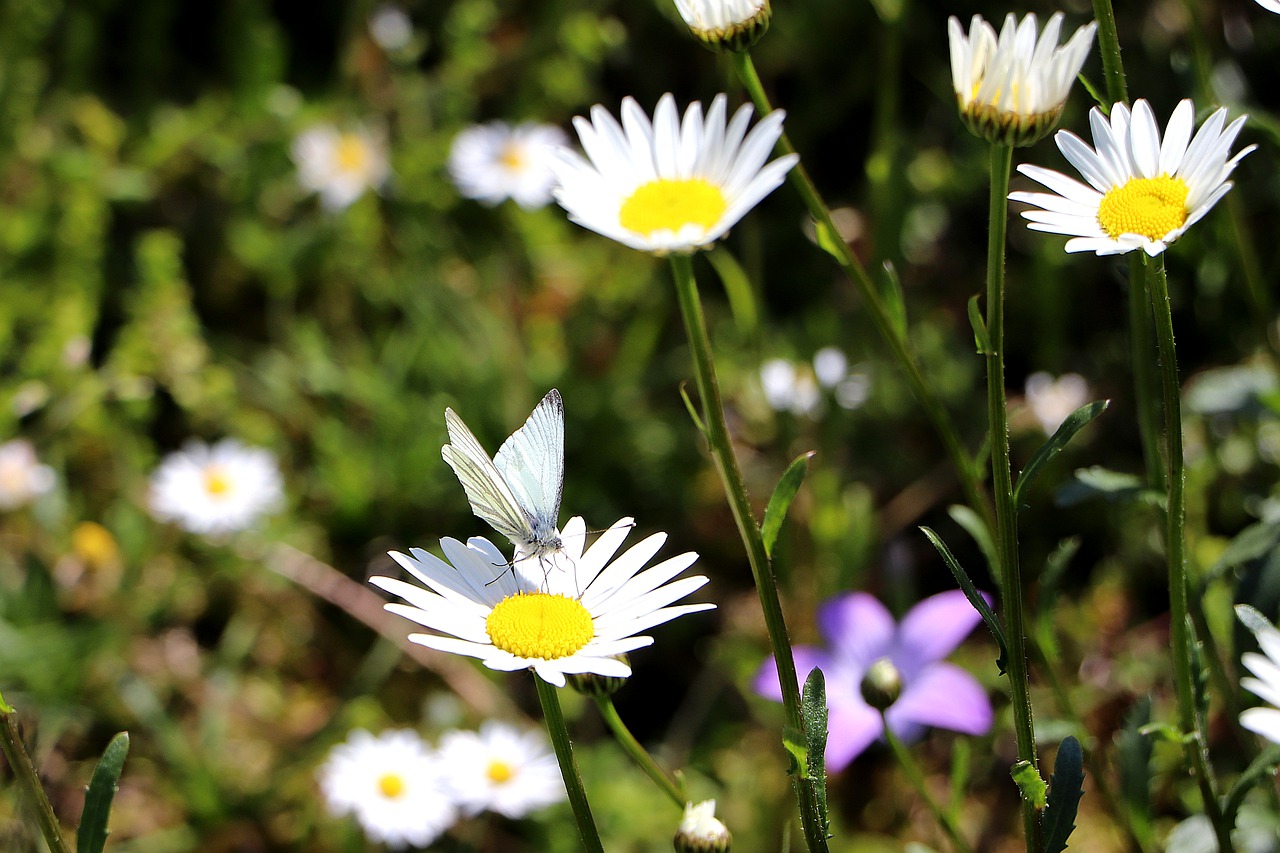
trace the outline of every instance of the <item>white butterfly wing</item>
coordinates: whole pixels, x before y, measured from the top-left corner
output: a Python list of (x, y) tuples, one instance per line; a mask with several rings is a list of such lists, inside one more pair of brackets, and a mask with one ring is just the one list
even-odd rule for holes
[(517, 545), (529, 543), (534, 537), (533, 518), (523, 507), (502, 474), (466, 425), (453, 410), (446, 408), (445, 417), (450, 443), (442, 447), (442, 456), (454, 471), (463, 487), (474, 513)]
[(557, 389), (551, 389), (530, 415), (525, 424), (505, 441), (494, 458), (493, 463), (534, 529), (534, 538), (541, 541), (553, 535), (557, 528), (563, 485), (564, 461), (564, 404)]

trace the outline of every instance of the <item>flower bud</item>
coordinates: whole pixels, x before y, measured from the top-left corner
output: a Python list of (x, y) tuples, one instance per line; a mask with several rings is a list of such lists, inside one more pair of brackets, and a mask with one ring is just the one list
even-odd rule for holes
[[(627, 677), (613, 676), (605, 676), (594, 673), (570, 673), (565, 676), (569, 686), (582, 695), (597, 697), (607, 697), (617, 692), (627, 682)], [(629, 665), (629, 657), (625, 654), (620, 654), (613, 657)]]
[(872, 708), (884, 712), (899, 698), (902, 688), (902, 680), (899, 671), (889, 658), (879, 658), (868, 668), (861, 682), (860, 689), (863, 698)]
[(732, 843), (732, 836), (726, 826), (714, 816), (715, 800), (708, 800), (697, 804), (687, 803), (683, 817), (673, 841), (674, 849), (679, 853), (728, 853)]
[(767, 31), (771, 16), (770, 0), (675, 0), (677, 8), (693, 34), (706, 48), (717, 51), (746, 51)]

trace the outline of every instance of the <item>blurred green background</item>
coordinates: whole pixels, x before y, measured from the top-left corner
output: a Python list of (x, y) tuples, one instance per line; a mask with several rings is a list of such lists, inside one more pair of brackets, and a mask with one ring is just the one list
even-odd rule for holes
[[(793, 806), (778, 737), (782, 711), (747, 690), (767, 645), (740, 544), (711, 466), (679, 395), (691, 369), (666, 265), (569, 224), (559, 209), (490, 208), (459, 198), (444, 169), (453, 135), (477, 120), (536, 120), (564, 126), (598, 102), (615, 112), (622, 97), (744, 101), (726, 63), (689, 39), (670, 4), (562, 0), (406, 2), (414, 41), (386, 52), (368, 34), (371, 2), (5, 0), (0, 14), (0, 439), (25, 436), (60, 476), (55, 493), (0, 518), (0, 691), (18, 707), (60, 813), (71, 823), (96, 756), (116, 730), (134, 738), (113, 817), (112, 851), (350, 851), (367, 849), (354, 824), (325, 816), (313, 772), (351, 727), (416, 726), (429, 737), (485, 714), (350, 613), (280, 575), (278, 541), (314, 556), (354, 583), (395, 570), (384, 552), (488, 533), (440, 456), (448, 405), (494, 450), (551, 386), (566, 399), (565, 511), (598, 528), (632, 514), (641, 533), (668, 531), (667, 554), (696, 549), (718, 610), (660, 627), (617, 704), (640, 738), (719, 807), (744, 851), (780, 850)], [(781, 541), (779, 566), (793, 639), (812, 642), (814, 604), (844, 589), (872, 590), (898, 611), (954, 582), (914, 526), (936, 527), (986, 587), (981, 554), (946, 512), (961, 495), (939, 447), (848, 284), (805, 234), (801, 203), (784, 187), (753, 211), (725, 243), (751, 281), (751, 311), (732, 311), (710, 264), (697, 261), (730, 417), (753, 496), (761, 503), (795, 454), (819, 451)], [(985, 430), (982, 372), (964, 310), (985, 275), (986, 150), (956, 119), (945, 36), (948, 13), (999, 21), (1008, 7), (896, 1), (779, 3), (754, 59), (819, 187), (860, 223), (853, 245), (873, 273), (892, 260), (904, 285), (913, 340), (972, 449)], [(1219, 566), (1205, 599), (1225, 658), (1232, 656), (1231, 599), (1250, 600), (1276, 619), (1280, 573), (1260, 557), (1219, 564), (1226, 541), (1251, 524), (1272, 521), (1279, 441), (1270, 341), (1277, 253), (1276, 66), (1280, 21), (1249, 2), (1157, 2), (1119, 9), (1130, 89), (1165, 117), (1183, 96), (1253, 111), (1240, 143), (1257, 143), (1230, 197), (1168, 254), (1182, 369), (1211, 401), (1188, 412), (1193, 561), (1199, 571)], [(1142, 473), (1128, 362), (1125, 260), (1065, 256), (1061, 238), (1030, 233), (1017, 221), (1010, 227), (1008, 371), (1014, 397), (1031, 371), (1079, 372), (1111, 407), (1037, 485), (1023, 518), (1023, 552), (1054, 666), (1036, 665), (1038, 711), (1047, 749), (1072, 730), (1062, 696), (1074, 702), (1098, 754), (1145, 747), (1123, 728), (1152, 696), (1157, 718), (1168, 719), (1167, 608), (1155, 510), (1120, 493), (1063, 505), (1054, 494), (1079, 466)], [(148, 474), (186, 439), (228, 437), (271, 449), (283, 468), (289, 504), (256, 535), (208, 542), (152, 520), (144, 509)], [(956, 795), (983, 851), (1017, 848), (1016, 794), (1005, 773), (1015, 754), (991, 642), (977, 633), (956, 657), (989, 686), (1001, 721), (986, 740), (934, 733), (916, 751), (942, 792), (957, 761)], [(591, 707), (569, 698), (588, 790), (610, 851), (667, 850), (678, 815), (609, 742)], [(873, 749), (832, 782), (837, 851), (887, 851), (943, 842), (883, 749)], [(330, 213), (298, 186), (288, 147), (298, 132), (318, 121), (385, 128), (394, 176), (382, 192)], [(759, 366), (773, 356), (805, 361), (823, 346), (838, 346), (871, 381), (865, 404), (802, 415), (773, 412), (760, 389)], [(432, 850), (571, 851), (578, 845), (567, 807), (519, 823), (483, 818), (460, 825)], [(528, 676), (482, 673), (497, 715), (538, 715)], [(1079, 849), (1126, 850), (1108, 803), (1085, 796)], [(1146, 820), (1158, 836), (1185, 814), (1187, 793), (1176, 773), (1153, 782)], [(1231, 706), (1216, 707), (1214, 756), (1230, 776), (1258, 749), (1232, 729)], [(0, 791), (0, 848), (41, 850), (8, 783)], [(1065, 536), (1080, 536), (1080, 552), (1050, 590), (1034, 579)], [(1014, 464), (1025, 462), (1045, 436), (1023, 408), (1014, 412)], [(1085, 135), (1089, 94), (1076, 88), (1062, 123)], [(71, 535), (84, 521), (103, 525), (111, 539), (93, 549)], [(1048, 140), (1016, 160), (1065, 168)], [(1072, 30), (1092, 17), (1087, 3), (1064, 6)], [(1243, 367), (1262, 378), (1233, 396)], [(1014, 11), (1048, 15), (1059, 7), (1033, 2)], [(1096, 49), (1083, 73), (1101, 88)]]

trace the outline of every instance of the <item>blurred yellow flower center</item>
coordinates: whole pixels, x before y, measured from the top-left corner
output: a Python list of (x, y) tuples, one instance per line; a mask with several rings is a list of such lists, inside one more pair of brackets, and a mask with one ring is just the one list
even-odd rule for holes
[(488, 780), (496, 784), (501, 784), (510, 781), (515, 775), (515, 769), (510, 765), (500, 760), (494, 760), (489, 763), (486, 773)]
[(571, 656), (585, 646), (594, 636), (594, 625), (591, 615), (578, 601), (565, 596), (542, 593), (512, 595), (498, 603), (486, 619), (487, 632), (494, 646), (518, 657), (553, 660)]
[(1158, 240), (1185, 223), (1187, 216), (1186, 203), (1190, 189), (1182, 179), (1162, 175), (1155, 178), (1133, 178), (1123, 185), (1109, 190), (1100, 202), (1097, 218), (1102, 228), (1113, 240), (1123, 234), (1137, 234), (1152, 240)]
[(72, 531), (71, 540), (73, 553), (92, 569), (103, 567), (115, 561), (119, 555), (118, 546), (111, 533), (103, 526), (94, 522), (81, 522)]
[(522, 147), (513, 143), (505, 146), (499, 158), (501, 165), (507, 169), (513, 171), (521, 171), (525, 169), (526, 165), (526, 160)]
[(335, 159), (338, 170), (344, 172), (362, 172), (366, 169), (369, 158), (368, 147), (363, 138), (356, 134), (347, 133), (340, 136), (335, 153)]
[(204, 486), (207, 493), (211, 496), (217, 498), (225, 497), (231, 491), (232, 481), (222, 466), (213, 465), (204, 470)]
[(619, 215), (620, 224), (630, 231), (647, 236), (660, 231), (678, 232), (687, 225), (698, 225), (705, 231), (715, 225), (723, 216), (727, 208), (727, 202), (720, 188), (701, 178), (675, 180), (659, 179), (640, 186), (623, 202)]
[(378, 780), (378, 790), (381, 795), (389, 799), (397, 799), (404, 794), (406, 786), (404, 780), (399, 774), (393, 773), (388, 773), (381, 776)]

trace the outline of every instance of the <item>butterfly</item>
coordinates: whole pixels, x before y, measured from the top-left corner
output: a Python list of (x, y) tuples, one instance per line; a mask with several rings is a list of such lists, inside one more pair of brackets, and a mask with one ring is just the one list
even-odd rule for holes
[(564, 453), (564, 409), (560, 392), (552, 388), (535, 408), (524, 424), (504, 442), (492, 460), (467, 426), (452, 409), (446, 408), (445, 419), (450, 442), (442, 447), (442, 456), (454, 471), (464, 489), (474, 513), (517, 546), (516, 559), (551, 556), (563, 550), (558, 521), (563, 485)]

